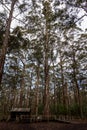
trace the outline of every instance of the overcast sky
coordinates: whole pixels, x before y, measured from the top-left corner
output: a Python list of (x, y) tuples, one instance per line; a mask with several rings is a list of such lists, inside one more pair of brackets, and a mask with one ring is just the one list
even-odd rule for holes
[[(83, 20), (80, 20), (78, 23), (79, 28), (80, 26), (85, 32), (85, 30), (87, 27), (87, 16), (84, 16)], [(79, 18), (84, 15), (85, 11), (81, 10), (78, 15)], [(79, 25), (79, 22), (81, 22), (81, 25)]]
[[(83, 22), (81, 19), (77, 24), (78, 26), (82, 28), (82, 29), (84, 32), (86, 28), (87, 30), (87, 17), (86, 15), (83, 19)], [(16, 20), (13, 20), (11, 24), (12, 29), (13, 28), (20, 25), (21, 24), (23, 23), (18, 24), (20, 23)], [(81, 10), (78, 15), (79, 19), (83, 14), (84, 16), (85, 11), (83, 10)], [(3, 9), (0, 5), (0, 11), (3, 12)], [(15, 17), (15, 14), (14, 15)], [(20, 17), (20, 16), (19, 15), (19, 17)], [(80, 24), (80, 22), (81, 22), (81, 23)]]

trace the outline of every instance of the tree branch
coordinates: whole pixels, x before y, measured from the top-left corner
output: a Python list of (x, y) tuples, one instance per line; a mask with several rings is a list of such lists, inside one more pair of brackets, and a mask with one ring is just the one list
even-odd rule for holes
[(85, 13), (84, 15), (77, 19), (74, 23), (75, 24), (76, 23), (84, 17), (87, 16)]

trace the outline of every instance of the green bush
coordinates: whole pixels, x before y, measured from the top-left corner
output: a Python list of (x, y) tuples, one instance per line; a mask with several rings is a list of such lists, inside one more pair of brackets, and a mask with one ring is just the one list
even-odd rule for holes
[(83, 105), (83, 115), (86, 119), (87, 117), (87, 105)]
[(80, 108), (78, 104), (71, 104), (73, 105), (69, 106), (69, 110), (71, 115), (74, 116), (80, 116)]
[(41, 114), (39, 115), (43, 114), (44, 105), (43, 104), (39, 104), (38, 109), (38, 114)]
[(67, 109), (65, 105), (61, 104), (59, 104), (58, 107), (58, 114), (61, 115), (67, 115)]
[(67, 110), (66, 106), (62, 105), (64, 104), (59, 104), (55, 106), (54, 105), (54, 104), (50, 106), (51, 112), (51, 114), (62, 115), (66, 115), (68, 111)]

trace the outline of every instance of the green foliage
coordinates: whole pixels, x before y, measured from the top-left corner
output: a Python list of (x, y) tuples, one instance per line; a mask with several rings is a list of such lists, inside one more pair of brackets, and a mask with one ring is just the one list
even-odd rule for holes
[(58, 115), (67, 115), (67, 110), (66, 106), (62, 105), (64, 104), (59, 104), (58, 107), (58, 111), (57, 109)]
[(43, 114), (44, 105), (43, 104), (39, 104), (38, 109), (38, 113), (39, 115)]
[(76, 104), (71, 104), (73, 105), (69, 106), (69, 110), (72, 116), (80, 116), (80, 109), (79, 105), (75, 103)]
[(5, 21), (6, 15), (4, 13), (0, 13), (0, 49), (2, 46), (4, 37), (5, 31)]
[(58, 104), (55, 106), (54, 104), (50, 106), (51, 111), (51, 115), (52, 114), (56, 115), (54, 114), (59, 115), (67, 115), (67, 111), (68, 113), (66, 106), (65, 106), (62, 104)]
[(18, 7), (21, 12), (25, 11), (26, 9), (26, 7), (27, 3), (22, 3), (24, 4), (19, 5), (19, 7)]
[(53, 104), (51, 104), (50, 107), (50, 111), (52, 115), (56, 115), (55, 114), (57, 115), (57, 111), (56, 110), (57, 108), (58, 107)]
[(13, 50), (17, 51), (19, 48), (19, 50), (22, 49), (26, 49), (24, 48), (28, 47), (29, 43), (30, 43), (28, 38), (26, 38), (22, 35), (24, 35), (23, 32), (24, 31), (22, 27), (17, 26), (10, 35), (9, 39), (8, 52), (15, 51)]
[(45, 18), (47, 22), (48, 23), (52, 21), (53, 14), (51, 9), (50, 4), (49, 2), (45, 1), (43, 4), (44, 8), (43, 6), (43, 13)]
[(84, 104), (82, 108), (83, 108), (83, 114), (86, 119), (87, 117), (87, 104)]

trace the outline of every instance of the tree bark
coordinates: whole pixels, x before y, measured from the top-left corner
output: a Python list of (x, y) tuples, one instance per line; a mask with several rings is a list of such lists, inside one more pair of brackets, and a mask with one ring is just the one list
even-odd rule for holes
[(73, 78), (75, 86), (74, 90), (76, 103), (78, 104), (81, 118), (83, 118), (82, 104), (80, 94), (79, 86), (77, 80), (76, 73), (77, 69), (76, 64), (75, 53), (73, 49)]
[(39, 83), (40, 71), (39, 73), (40, 64), (38, 62), (38, 66), (36, 71), (37, 77), (36, 88), (36, 92), (35, 101), (36, 99), (35, 105), (36, 103), (35, 108), (35, 114), (37, 118), (38, 114), (38, 109), (39, 97)]
[(10, 31), (10, 27), (12, 19), (14, 8), (15, 4), (17, 0), (12, 0), (11, 9), (9, 15), (9, 17), (6, 22), (6, 30), (4, 39), (1, 52), (0, 61), (0, 87), (1, 85), (2, 79), (4, 68), (5, 60), (8, 46), (8, 42)]
[(45, 63), (44, 67), (45, 79), (45, 84), (44, 97), (44, 115), (45, 117), (49, 115), (49, 72), (48, 59), (48, 50), (47, 52), (48, 48), (48, 34), (46, 34), (46, 41), (45, 45), (46, 43), (45, 48)]
[(45, 79), (45, 83), (44, 96), (44, 118), (49, 119), (48, 115), (49, 117), (49, 70), (48, 59), (48, 55), (49, 51), (48, 53), (49, 48), (48, 43), (49, 36), (48, 31), (48, 24), (46, 20), (46, 31), (45, 35), (46, 33), (45, 47), (45, 58), (44, 71)]

